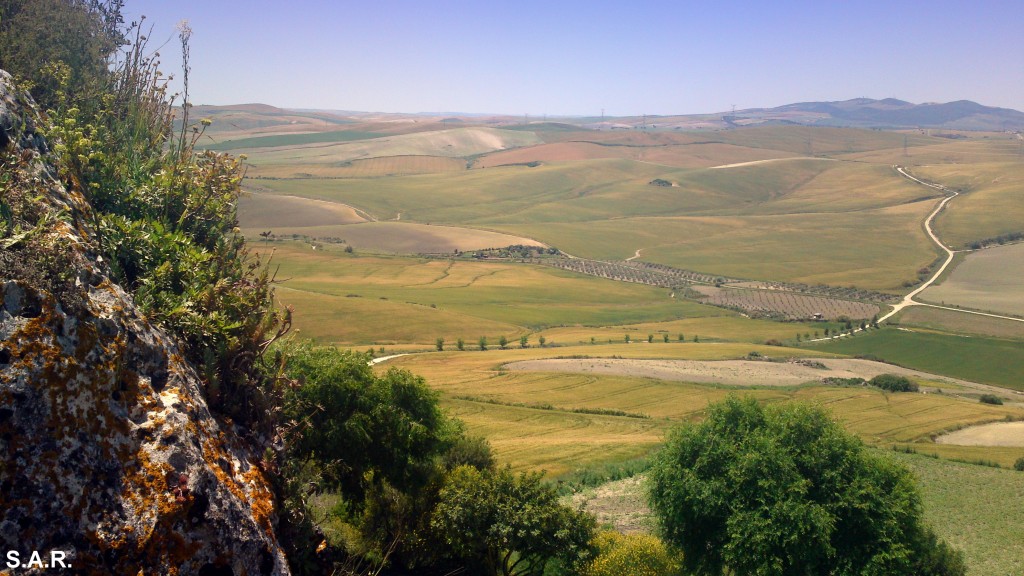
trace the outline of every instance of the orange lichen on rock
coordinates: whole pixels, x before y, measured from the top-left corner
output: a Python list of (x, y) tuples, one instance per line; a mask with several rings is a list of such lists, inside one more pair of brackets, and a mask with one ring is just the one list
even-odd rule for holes
[[(208, 567), (227, 567), (235, 574), (288, 574), (287, 564), (274, 534), (273, 499), (269, 482), (253, 464), (257, 457), (232, 429), (211, 415), (200, 379), (183, 358), (172, 338), (155, 328), (140, 315), (129, 295), (109, 279), (109, 272), (97, 258), (89, 206), (80, 192), (65, 189), (55, 177), (42, 138), (35, 134), (30, 138), (12, 138), (10, 147), (26, 158), (11, 181), (30, 183), (41, 197), (35, 207), (70, 220), (46, 231), (48, 242), (65, 248), (66, 268), (78, 281), (62, 295), (20, 277), (0, 279), (0, 543), (7, 550), (62, 550), (75, 566), (76, 574), (195, 574)], [(28, 100), (13, 90), (9, 76), (0, 70), (0, 129), (37, 126), (39, 113), (16, 102)]]

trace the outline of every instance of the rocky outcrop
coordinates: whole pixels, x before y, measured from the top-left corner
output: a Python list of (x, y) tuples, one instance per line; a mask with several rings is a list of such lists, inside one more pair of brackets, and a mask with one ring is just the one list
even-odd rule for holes
[[(94, 244), (90, 207), (80, 193), (63, 188), (48, 161), (46, 144), (35, 131), (38, 115), (26, 98), (11, 88), (10, 77), (0, 70), (0, 141), (5, 177), (0, 183), (0, 193), (9, 196), (17, 185), (30, 185), (39, 197), (34, 204), (47, 223), (40, 246), (52, 246), (61, 282), (39, 283), (27, 272), (0, 279), (0, 551), (16, 551), (25, 565), (35, 550), (48, 565), (53, 551), (71, 568), (63, 573), (108, 574), (288, 574), (287, 563), (274, 535), (274, 502), (267, 477), (229, 423), (216, 418), (208, 408), (199, 378), (180, 356), (173, 341), (139, 315), (130, 296), (112, 282)], [(16, 240), (0, 229), (0, 247), (12, 253), (20, 249)]]

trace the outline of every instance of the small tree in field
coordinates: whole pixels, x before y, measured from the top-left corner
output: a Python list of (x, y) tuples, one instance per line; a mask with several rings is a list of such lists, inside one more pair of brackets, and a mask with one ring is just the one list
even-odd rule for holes
[(624, 340), (626, 344), (630, 343), (631, 339), (629, 334), (626, 334)]
[(519, 340), (520, 344), (520, 347), (524, 349), (528, 347), (528, 336), (526, 335), (522, 335)]
[(465, 349), (465, 343), (464, 339), (460, 337), (460, 338), (457, 339), (457, 343), (456, 343), (458, 351), (464, 351)]
[(679, 333), (678, 336), (678, 342), (683, 343), (685, 342), (685, 338), (683, 333)]
[(486, 351), (488, 346), (487, 338), (485, 336), (481, 336), (479, 339), (478, 344), (480, 350), (482, 351)]
[(546, 342), (546, 338), (544, 336), (540, 336), (538, 341), (541, 348), (545, 347)]
[(666, 541), (682, 550), (685, 573), (700, 576), (730, 574), (780, 576), (795, 574), (961, 576), (966, 573), (961, 555), (941, 541), (923, 523), (921, 502), (911, 473), (893, 461), (867, 452), (859, 439), (847, 433), (821, 409), (797, 403), (762, 407), (752, 398), (731, 398), (709, 407), (707, 419), (699, 424), (685, 424), (673, 431), (649, 473), (651, 504), (663, 528)]
[(445, 342), (444, 338), (440, 337), (438, 337), (435, 344), (436, 346), (437, 351), (443, 351)]
[(649, 334), (647, 338), (647, 342), (649, 343), (653, 343), (654, 336), (653, 334)]
[(668, 343), (669, 341), (669, 336), (666, 332), (666, 334), (663, 334), (663, 341), (664, 343)]
[(502, 335), (499, 340), (499, 345), (502, 350), (506, 349), (508, 342), (508, 340), (506, 336)]

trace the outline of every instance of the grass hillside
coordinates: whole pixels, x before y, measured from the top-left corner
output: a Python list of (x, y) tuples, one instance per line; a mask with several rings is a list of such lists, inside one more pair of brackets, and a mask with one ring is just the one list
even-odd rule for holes
[(541, 143), (540, 139), (532, 133), (481, 127), (470, 127), (373, 138), (351, 142), (284, 145), (241, 149), (249, 155), (249, 162), (256, 166), (294, 162), (311, 162), (320, 163), (343, 162), (376, 157), (417, 155), (431, 156), (464, 157), (510, 148)]

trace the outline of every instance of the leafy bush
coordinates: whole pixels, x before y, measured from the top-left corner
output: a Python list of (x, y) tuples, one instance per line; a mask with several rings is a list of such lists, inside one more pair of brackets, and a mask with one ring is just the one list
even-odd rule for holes
[(993, 394), (983, 394), (979, 397), (979, 401), (982, 403), (994, 405), (1002, 405), (1003, 401), (1000, 397)]
[(493, 576), (541, 576), (550, 560), (559, 559), (566, 565), (574, 565), (588, 556), (594, 521), (591, 516), (559, 503), (558, 495), (554, 488), (542, 482), (542, 475), (535, 473), (515, 474), (508, 468), (481, 471), (469, 466), (461, 466), (451, 471), (440, 493), (440, 502), (435, 510), (431, 525), (455, 555), (468, 563), (469, 573)]
[(1021, 457), (1016, 460), (1014, 464), (1014, 468), (1016, 471), (1020, 471), (1024, 472), (1024, 457)]
[(893, 392), (917, 392), (919, 389), (918, 385), (910, 381), (908, 378), (892, 374), (881, 374), (869, 380), (867, 384), (881, 389)]

